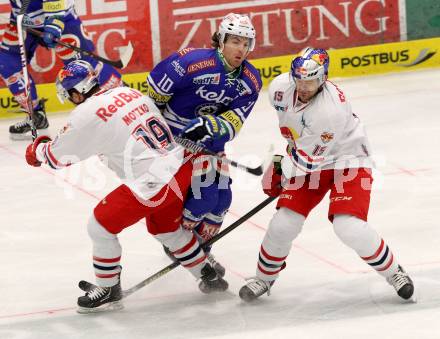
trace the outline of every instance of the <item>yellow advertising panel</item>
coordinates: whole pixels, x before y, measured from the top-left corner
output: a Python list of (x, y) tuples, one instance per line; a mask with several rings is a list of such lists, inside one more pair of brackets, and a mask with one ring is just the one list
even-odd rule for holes
[(440, 38), (434, 38), (432, 39), (427, 39), (392, 43), (336, 50), (330, 50), (330, 57), (331, 62), (330, 71), (330, 77), (347, 77), (386, 73), (391, 72), (411, 71), (423, 68), (436, 67), (440, 67)]
[[(342, 49), (336, 49), (328, 51), (330, 58), (330, 69), (329, 78), (342, 77), (348, 77), (416, 70), (421, 68), (440, 67), (440, 38), (427, 39), (384, 44)], [(270, 81), (276, 76), (290, 70), (290, 65), (292, 60), (295, 55), (291, 55), (251, 60), (252, 64), (259, 70), (263, 81), (263, 85), (267, 86)]]
[[(330, 78), (341, 77), (348, 77), (416, 70), (423, 68), (440, 67), (440, 38), (427, 39), (410, 41), (342, 49), (329, 50), (330, 60)], [(289, 71), (291, 62), (294, 55), (290, 55), (251, 60), (251, 62), (259, 71), (265, 87), (275, 77), (280, 74)], [(69, 104), (62, 105), (57, 98), (54, 84), (42, 84), (37, 86), (40, 98), (47, 98), (46, 107), (47, 112), (56, 112), (70, 110), (73, 106)], [(19, 110), (18, 104), (6, 88), (1, 88), (0, 93), (0, 118), (7, 118), (16, 117)], [(131, 87), (146, 93), (146, 78), (148, 73), (127, 74), (123, 76), (124, 81)]]

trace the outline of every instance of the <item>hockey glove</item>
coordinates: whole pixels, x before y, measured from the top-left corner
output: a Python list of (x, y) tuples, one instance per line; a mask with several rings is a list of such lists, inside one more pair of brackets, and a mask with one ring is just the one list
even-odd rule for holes
[(58, 41), (61, 37), (62, 33), (64, 29), (64, 22), (62, 21), (62, 17), (56, 16), (52, 16), (54, 17), (48, 17), (45, 19), (43, 36), (42, 37), (43, 40), (45, 45), (49, 48), (54, 48), (56, 45), (56, 41)]
[(206, 242), (208, 241), (218, 233), (220, 229), (221, 225), (211, 224), (204, 221), (197, 230), (197, 232), (202, 239)]
[(47, 136), (44, 135), (42, 136), (37, 137), (33, 143), (27, 146), (25, 156), (27, 163), (32, 166), (37, 167), (41, 166), (41, 162), (37, 159), (36, 151), (39, 144), (42, 143), (46, 143), (51, 141), (51, 137)]
[(191, 140), (195, 142), (200, 142), (202, 143), (217, 139), (227, 133), (227, 129), (223, 120), (216, 117), (212, 115), (207, 115), (191, 120), (181, 133), (181, 137)]
[(277, 197), (281, 194), (282, 190), (281, 182), (282, 180), (282, 173), (281, 162), (284, 156), (280, 155), (274, 155), (271, 164), (265, 172), (262, 180), (262, 184), (264, 193), (271, 197)]

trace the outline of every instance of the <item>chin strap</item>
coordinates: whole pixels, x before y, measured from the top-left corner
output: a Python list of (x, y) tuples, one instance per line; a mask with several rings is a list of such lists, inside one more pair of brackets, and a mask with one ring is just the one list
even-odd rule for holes
[(225, 67), (227, 71), (227, 72), (232, 73), (234, 72), (236, 68), (229, 64), (223, 54), (224, 44), (221, 43), (217, 50), (219, 57)]
[[(233, 84), (236, 78), (238, 78), (241, 73), (242, 69), (242, 65), (238, 66), (240, 67), (235, 68), (228, 63), (222, 52), (223, 47), (219, 47), (217, 50), (217, 53), (227, 73), (227, 80), (229, 85)], [(222, 45), (224, 46), (225, 45), (221, 44)]]

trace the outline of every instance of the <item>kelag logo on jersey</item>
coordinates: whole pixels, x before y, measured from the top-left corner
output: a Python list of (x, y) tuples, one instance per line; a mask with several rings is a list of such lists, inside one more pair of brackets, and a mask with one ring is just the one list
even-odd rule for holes
[(194, 84), (205, 85), (210, 85), (210, 84), (214, 85), (218, 85), (220, 82), (220, 73), (217, 73), (213, 74), (206, 74), (198, 76), (192, 79)]
[(196, 94), (207, 101), (215, 102), (219, 104), (229, 105), (228, 104), (234, 99), (225, 95), (226, 91), (225, 90), (221, 90), (220, 92), (211, 91), (211, 92), (205, 89), (205, 86), (200, 86), (195, 93)]

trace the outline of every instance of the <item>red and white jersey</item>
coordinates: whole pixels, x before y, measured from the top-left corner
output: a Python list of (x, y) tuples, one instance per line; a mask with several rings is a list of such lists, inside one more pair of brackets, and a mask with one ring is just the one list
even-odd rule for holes
[(141, 199), (147, 199), (155, 195), (165, 185), (170, 181), (182, 164), (184, 152), (182, 147), (175, 143), (168, 126), (152, 100), (136, 90), (126, 87), (118, 87), (94, 95), (78, 106), (72, 111), (67, 124), (52, 142), (38, 145), (37, 152), (37, 159), (51, 167), (57, 169), (65, 167), (94, 155), (100, 156), (111, 170)]
[(313, 99), (306, 104), (301, 103), (297, 97), (296, 86), (289, 73), (285, 73), (276, 77), (269, 86), (269, 98), (278, 115), (281, 133), (288, 143), (287, 152), (289, 156), (284, 158), (282, 165), (284, 175), (289, 178), (324, 169), (333, 169), (356, 168), (362, 167), (369, 168), (373, 167), (373, 163), (370, 157), (371, 152), (369, 143), (363, 126), (357, 116), (353, 114), (351, 107), (342, 91), (332, 82), (326, 81), (321, 90)]

